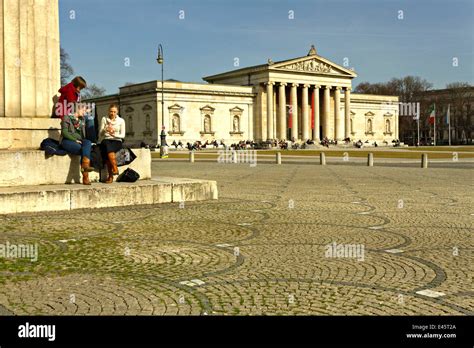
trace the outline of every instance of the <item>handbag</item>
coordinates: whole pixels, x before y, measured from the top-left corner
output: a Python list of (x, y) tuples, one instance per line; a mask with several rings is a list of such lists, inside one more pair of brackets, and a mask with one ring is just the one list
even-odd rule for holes
[(130, 168), (127, 168), (125, 171), (118, 176), (116, 181), (119, 182), (136, 182), (140, 177), (139, 173), (138, 173), (134, 170)]

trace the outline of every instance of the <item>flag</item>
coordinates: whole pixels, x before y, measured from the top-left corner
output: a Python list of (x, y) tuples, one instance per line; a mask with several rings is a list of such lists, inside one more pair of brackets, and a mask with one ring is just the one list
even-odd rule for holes
[(446, 117), (446, 124), (449, 125), (450, 123), (450, 104), (448, 104), (447, 112)]
[(429, 122), (430, 124), (434, 124), (435, 122), (435, 104), (433, 104), (430, 109), (429, 118)]

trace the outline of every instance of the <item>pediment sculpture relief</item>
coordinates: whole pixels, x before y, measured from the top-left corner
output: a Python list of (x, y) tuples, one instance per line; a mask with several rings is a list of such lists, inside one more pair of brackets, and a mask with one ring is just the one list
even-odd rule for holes
[(283, 66), (281, 67), (282, 69), (291, 70), (310, 72), (331, 73), (332, 71), (331, 66), (313, 59), (314, 60), (308, 60), (294, 63), (289, 65)]

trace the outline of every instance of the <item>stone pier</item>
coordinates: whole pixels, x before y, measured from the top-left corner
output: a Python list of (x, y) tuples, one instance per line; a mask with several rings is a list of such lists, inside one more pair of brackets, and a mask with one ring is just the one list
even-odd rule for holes
[(0, 0), (0, 16), (1, 20), (0, 31), (0, 149), (27, 149), (38, 148), (40, 141), (48, 136), (56, 138), (59, 136), (59, 120), (50, 118), (54, 104), (53, 99), (60, 86), (60, 57), (59, 34), (58, 0)]

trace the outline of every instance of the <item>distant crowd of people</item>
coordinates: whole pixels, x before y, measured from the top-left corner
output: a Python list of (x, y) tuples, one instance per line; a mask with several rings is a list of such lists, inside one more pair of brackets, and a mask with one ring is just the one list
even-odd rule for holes
[[(287, 150), (291, 145), (291, 149), (300, 149), (305, 148), (305, 145), (313, 145), (317, 144), (314, 140), (308, 139), (305, 141), (296, 141), (293, 137), (290, 141), (274, 139), (265, 141), (260, 143), (250, 140), (244, 140), (228, 145), (222, 140), (219, 141), (215, 140), (207, 140), (204, 142), (197, 140), (193, 142), (187, 142), (185, 146), (182, 141), (173, 140), (171, 146), (177, 149), (184, 149), (185, 148), (191, 151), (200, 150), (211, 148), (215, 149), (219, 148), (237, 150), (264, 148), (277, 148), (283, 150)], [(338, 141), (327, 137), (324, 137), (318, 144), (328, 148), (331, 145), (338, 145)], [(352, 145), (357, 148), (361, 148), (370, 144), (369, 140), (364, 141), (360, 140), (352, 142)], [(348, 137), (341, 141), (344, 145), (350, 145), (352, 140)], [(400, 146), (400, 140), (392, 140), (393, 147)], [(149, 148), (154, 146), (150, 146), (142, 142), (141, 147), (145, 147)], [(374, 141), (371, 146), (378, 147), (378, 143)], [(383, 141), (384, 145), (388, 147), (388, 141)]]

